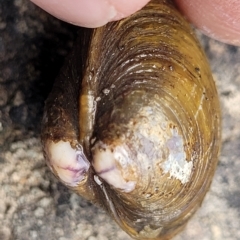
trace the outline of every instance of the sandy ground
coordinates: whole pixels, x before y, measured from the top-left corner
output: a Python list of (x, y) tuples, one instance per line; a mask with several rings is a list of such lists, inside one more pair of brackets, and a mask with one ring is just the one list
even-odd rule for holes
[[(39, 129), (44, 101), (51, 87), (53, 81), (67, 53), (71, 48), (77, 29), (61, 22), (53, 18), (26, 0), (14, 0), (12, 1), (1, 1), (0, 8), (0, 148), (0, 240), (28, 240), (38, 239), (61, 240), (125, 240), (130, 239), (102, 210), (95, 207), (78, 196), (72, 193), (59, 183), (55, 179), (47, 168), (43, 160), (39, 138)], [(218, 167), (211, 188), (198, 212), (191, 220), (183, 232), (177, 236), (174, 240), (235, 240), (240, 239), (240, 101), (240, 48), (220, 43), (198, 34), (208, 56), (216, 82), (221, 100), (223, 120), (223, 145)]]

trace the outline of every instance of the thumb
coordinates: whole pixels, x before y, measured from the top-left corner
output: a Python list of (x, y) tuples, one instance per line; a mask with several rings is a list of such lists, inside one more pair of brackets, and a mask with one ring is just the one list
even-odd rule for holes
[(87, 27), (98, 27), (103, 25), (108, 22), (121, 19), (130, 15), (143, 7), (150, 0), (30, 0), (37, 5), (56, 17), (63, 20), (76, 25)]

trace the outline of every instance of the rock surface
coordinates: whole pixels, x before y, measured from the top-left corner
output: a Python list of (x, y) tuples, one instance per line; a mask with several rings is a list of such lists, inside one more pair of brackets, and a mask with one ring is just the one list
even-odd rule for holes
[[(55, 19), (26, 0), (15, 0), (11, 1), (1, 1), (0, 6), (0, 144), (0, 240), (29, 240), (38, 239), (61, 240), (125, 240), (130, 239), (105, 213), (69, 191), (54, 178), (47, 168), (43, 160), (39, 136), (41, 119), (44, 101), (61, 66), (65, 57), (70, 50), (78, 29)], [(223, 145), (219, 163), (212, 186), (204, 201), (202, 206), (181, 234), (173, 239), (178, 240), (235, 240), (240, 239), (240, 101), (240, 48), (220, 43), (198, 34), (210, 62), (221, 100), (223, 119)]]

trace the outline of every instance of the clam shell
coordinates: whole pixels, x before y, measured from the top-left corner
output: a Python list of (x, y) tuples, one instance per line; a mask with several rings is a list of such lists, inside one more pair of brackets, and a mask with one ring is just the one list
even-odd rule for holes
[(168, 239), (182, 229), (188, 220), (200, 205), (210, 185), (217, 163), (221, 140), (220, 133), (220, 107), (216, 89), (207, 60), (192, 30), (189, 25), (170, 1), (152, 1), (144, 8), (130, 17), (94, 30), (86, 30), (81, 36), (61, 72), (46, 103), (43, 125), (42, 138), (45, 157), (54, 174), (66, 185), (89, 200), (105, 208), (120, 226), (131, 236), (138, 239)]

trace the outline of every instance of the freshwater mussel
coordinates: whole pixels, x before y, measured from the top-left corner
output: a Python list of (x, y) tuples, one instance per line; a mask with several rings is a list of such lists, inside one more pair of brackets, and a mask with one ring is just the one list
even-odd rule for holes
[(42, 131), (42, 138), (44, 153), (48, 166), (60, 181), (79, 194), (94, 203), (105, 208), (123, 230), (135, 239), (168, 239), (182, 229), (188, 220), (201, 204), (204, 197), (209, 188), (216, 167), (220, 145), (220, 110), (217, 92), (206, 58), (190, 26), (177, 10), (171, 1), (163, 0), (153, 0), (140, 11), (127, 18), (117, 22), (113, 22), (95, 30), (85, 29), (60, 73), (46, 102)]

